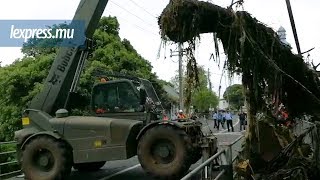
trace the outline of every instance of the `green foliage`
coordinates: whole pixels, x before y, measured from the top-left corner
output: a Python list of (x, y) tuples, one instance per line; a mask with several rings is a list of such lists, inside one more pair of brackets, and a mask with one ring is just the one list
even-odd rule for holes
[[(187, 88), (191, 88), (192, 97), (191, 100), (191, 104), (200, 112), (204, 112), (209, 110), (210, 106), (215, 108), (218, 104), (218, 99), (217, 95), (208, 88), (208, 81), (207, 72), (202, 65), (198, 67), (199, 87), (193, 87), (187, 86), (187, 83), (185, 78), (183, 82), (184, 92), (185, 95), (187, 92)], [(177, 75), (172, 78), (171, 81), (176, 91), (179, 92), (179, 76), (177, 72)], [(183, 98), (186, 99), (186, 97)]]
[(224, 99), (229, 100), (229, 101), (231, 108), (237, 109), (237, 110), (242, 106), (244, 105), (244, 101), (245, 97), (243, 92), (243, 85), (239, 84), (235, 84), (228, 87), (227, 88), (223, 95)]
[(199, 87), (196, 88), (193, 93), (192, 98), (192, 103), (196, 108), (199, 112), (206, 112), (208, 111), (210, 107), (216, 107), (218, 104), (218, 98), (216, 94), (211, 90), (208, 87), (208, 80), (207, 71), (203, 68), (205, 67), (199, 67), (198, 69), (199, 83)]
[[(47, 76), (52, 63), (56, 55), (57, 48), (47, 48), (39, 47), (36, 45), (45, 44), (47, 39), (31, 40), (23, 46), (22, 51), (26, 56), (5, 67), (0, 67), (0, 141), (7, 141), (12, 139), (14, 131), (21, 128), (21, 124), (20, 115), (30, 101), (41, 89), (44, 81)], [(166, 104), (166, 97), (161, 85), (163, 82), (158, 80), (157, 76), (152, 71), (152, 67), (150, 62), (141, 57), (127, 39), (122, 40), (119, 36), (119, 23), (115, 17), (103, 17), (100, 21), (97, 29), (94, 34), (93, 40), (96, 45), (91, 57), (87, 61), (84, 71), (81, 76), (78, 88), (78, 92), (88, 101), (85, 104), (89, 105), (91, 90), (92, 86), (97, 78), (92, 76), (95, 68), (102, 68), (109, 71), (126, 72), (148, 79), (153, 83), (158, 94), (161, 100)], [(77, 115), (82, 115), (87, 114), (89, 107), (81, 105), (71, 112)], [(57, 28), (65, 25), (58, 25), (54, 28)]]
[[(207, 71), (205, 71), (203, 66), (199, 66), (198, 69), (199, 83), (199, 87), (197, 87), (201, 89), (203, 88), (207, 88), (208, 82)], [(175, 76), (171, 78), (170, 83), (178, 93), (179, 91), (179, 75), (177, 70)], [(183, 81), (184, 93), (186, 93), (186, 89), (188, 88), (187, 83), (187, 81), (185, 77), (187, 77), (186, 71), (184, 74)], [(193, 92), (195, 90), (196, 88), (193, 88)]]
[[(23, 53), (27, 56), (35, 57), (41, 55), (45, 55), (49, 54), (56, 53), (58, 49), (56, 45), (62, 42), (62, 39), (53, 39), (55, 38), (49, 39), (41, 39), (33, 38), (35, 39), (30, 39), (23, 45), (22, 52)], [(59, 25), (46, 26), (51, 29), (52, 29), (52, 34), (55, 34), (56, 30), (59, 29), (66, 29), (68, 28), (68, 24), (67, 23), (57, 24)]]
[(199, 79), (199, 88), (202, 89), (207, 88), (208, 86), (208, 80), (207, 71), (203, 69), (205, 68), (203, 66), (199, 66), (201, 67), (198, 67)]
[(23, 109), (32, 98), (41, 88), (41, 84), (44, 79), (47, 75), (50, 65), (54, 58), (53, 54), (49, 54), (45, 56), (40, 56), (36, 58), (24, 58), (24, 59), (15, 61), (11, 66), (5, 67), (0, 68), (0, 87), (0, 123), (1, 121), (0, 130), (0, 141), (7, 141), (12, 139), (13, 132), (21, 127), (20, 115)]
[(218, 104), (218, 99), (217, 95), (213, 92), (206, 88), (204, 88), (195, 92), (194, 96), (193, 97), (193, 104), (199, 112), (205, 112), (209, 110), (210, 106), (212, 107), (216, 107)]

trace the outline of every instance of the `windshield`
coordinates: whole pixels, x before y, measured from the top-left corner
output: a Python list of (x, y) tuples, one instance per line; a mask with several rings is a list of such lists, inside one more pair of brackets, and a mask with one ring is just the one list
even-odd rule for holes
[(158, 97), (150, 81), (144, 79), (140, 79), (142, 85), (143, 85), (148, 97), (152, 99), (152, 100), (155, 104), (157, 109), (162, 110), (163, 110), (163, 108), (161, 102)]

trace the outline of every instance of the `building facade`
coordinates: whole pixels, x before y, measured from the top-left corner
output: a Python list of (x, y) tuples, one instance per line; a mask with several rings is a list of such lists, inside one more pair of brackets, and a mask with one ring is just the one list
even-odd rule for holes
[(225, 110), (229, 108), (229, 103), (226, 101), (228, 100), (222, 99), (219, 100), (218, 109), (221, 110)]

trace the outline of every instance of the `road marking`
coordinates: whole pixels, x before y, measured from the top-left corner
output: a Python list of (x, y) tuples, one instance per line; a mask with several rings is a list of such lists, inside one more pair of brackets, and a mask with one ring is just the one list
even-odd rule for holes
[(116, 173), (110, 175), (106, 177), (99, 179), (100, 180), (105, 180), (109, 179), (113, 177), (121, 174), (131, 170), (141, 166), (141, 164), (136, 164), (136, 165), (125, 169)]
[(216, 135), (243, 135), (244, 132), (243, 131), (241, 132), (227, 132), (221, 133), (223, 132), (215, 133), (213, 134)]

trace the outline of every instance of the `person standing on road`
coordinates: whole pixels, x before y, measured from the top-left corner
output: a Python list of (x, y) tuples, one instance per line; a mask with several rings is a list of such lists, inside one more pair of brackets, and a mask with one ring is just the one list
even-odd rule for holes
[(244, 131), (246, 127), (246, 114), (245, 113), (241, 111), (239, 114), (240, 127), (240, 131), (242, 131), (242, 126)]
[(214, 128), (218, 127), (218, 123), (217, 125), (218, 122), (217, 121), (217, 116), (218, 116), (216, 112), (214, 112), (212, 117), (214, 121)]
[(226, 111), (223, 111), (222, 114), (222, 125), (225, 130), (226, 118)]
[(232, 119), (232, 115), (228, 110), (225, 115), (225, 117), (227, 124), (228, 132), (230, 132), (230, 127), (231, 125), (231, 129), (233, 133), (234, 131)]
[(217, 129), (219, 132), (220, 123), (222, 127), (223, 128), (224, 128), (223, 125), (222, 120), (223, 122), (223, 116), (222, 112), (219, 111), (217, 114)]

